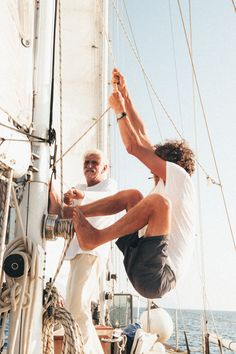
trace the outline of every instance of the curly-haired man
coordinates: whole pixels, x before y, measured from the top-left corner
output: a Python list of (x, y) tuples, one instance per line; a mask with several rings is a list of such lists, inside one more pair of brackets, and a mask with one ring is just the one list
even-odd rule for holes
[[(136, 157), (152, 172), (155, 182), (155, 187), (145, 199), (138, 190), (126, 190), (93, 203), (75, 208), (73, 212), (74, 227), (81, 246), (85, 249), (92, 249), (111, 240), (118, 238), (116, 244), (124, 255), (124, 263), (128, 277), (136, 290), (143, 296), (149, 298), (159, 298), (174, 287), (186, 268), (187, 261), (191, 255), (194, 236), (194, 188), (190, 177), (194, 171), (194, 154), (184, 141), (168, 141), (161, 145), (152, 146), (147, 135), (142, 120), (135, 109), (127, 90), (124, 78), (118, 70), (114, 68), (112, 81), (115, 90), (110, 97), (109, 102), (116, 115), (122, 139), (128, 152)], [(84, 217), (90, 216), (114, 214), (126, 209), (127, 213), (112, 225), (102, 230), (94, 229)]]

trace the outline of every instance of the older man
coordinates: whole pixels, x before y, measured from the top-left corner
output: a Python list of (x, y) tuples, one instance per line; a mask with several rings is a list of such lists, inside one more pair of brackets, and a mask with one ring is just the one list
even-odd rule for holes
[[(70, 261), (70, 271), (67, 284), (66, 299), (66, 307), (71, 313), (78, 323), (83, 337), (85, 354), (103, 354), (103, 350), (94, 328), (91, 313), (91, 301), (98, 290), (98, 286), (99, 278), (105, 268), (108, 259), (109, 249), (109, 244), (102, 245), (90, 251), (82, 251), (76, 236), (71, 242), (66, 258)], [(115, 193), (117, 190), (116, 182), (108, 177), (108, 160), (100, 150), (95, 149), (87, 151), (84, 156), (83, 168), (86, 184), (79, 184), (65, 193), (64, 197), (63, 216), (71, 218), (74, 205), (83, 205)], [(92, 217), (88, 219), (93, 226), (99, 229), (109, 226), (114, 220), (113, 217), (107, 216), (102, 217)], [(60, 214), (60, 202), (55, 192), (50, 193), (50, 213)]]

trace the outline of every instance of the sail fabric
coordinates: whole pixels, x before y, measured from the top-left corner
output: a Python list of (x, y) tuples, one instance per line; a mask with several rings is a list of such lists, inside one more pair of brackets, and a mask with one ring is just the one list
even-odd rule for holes
[[(55, 68), (55, 79), (53, 122), (53, 126), (56, 130), (57, 134), (58, 153), (57, 158), (59, 160), (60, 140), (60, 104), (59, 100), (60, 92), (60, 76), (59, 63), (61, 59), (62, 105), (62, 137), (63, 153), (69, 148), (83, 135), (107, 107), (107, 100), (106, 93), (108, 85), (106, 74), (107, 68), (106, 69), (107, 50), (103, 30), (105, 25), (103, 16), (101, 16), (101, 11), (106, 11), (106, 1), (89, 0), (83, 1), (66, 0), (61, 2), (61, 58), (59, 52), (59, 33), (57, 25), (57, 34)], [(86, 182), (83, 174), (83, 156), (85, 151), (95, 148), (99, 148), (106, 152), (106, 144), (108, 137), (104, 134), (107, 123), (107, 117), (104, 117), (101, 122), (93, 127), (70, 151), (63, 159), (63, 176), (60, 176), (60, 162), (57, 163), (57, 180), (52, 183), (60, 196), (60, 179), (62, 179), (64, 192), (75, 185), (84, 183)], [(55, 245), (48, 242), (47, 249), (48, 258), (52, 261), (47, 264), (46, 274), (50, 276), (55, 273), (60, 253), (63, 248), (63, 240), (57, 240), (58, 251), (55, 253)], [(64, 262), (60, 275), (57, 280), (58, 287), (64, 296), (65, 293), (65, 287), (68, 269), (68, 262)]]
[(1, 2), (0, 21), (0, 51), (1, 55), (0, 66), (0, 110), (6, 113), (14, 119), (20, 125), (29, 127), (31, 123), (32, 112), (33, 82), (33, 33), (32, 35), (34, 13), (33, 2), (27, 1), (10, 0)]
[[(61, 50), (62, 54), (61, 58), (62, 104), (63, 137), (63, 152), (65, 152), (79, 137), (83, 135), (108, 106), (106, 95), (107, 87), (105, 61), (107, 57), (103, 29), (104, 24), (101, 14), (104, 2), (95, 0), (79, 1), (68, 0), (61, 3)], [(106, 148), (107, 136), (103, 136), (103, 127), (107, 125), (106, 116), (86, 134), (64, 158), (64, 180), (67, 184), (65, 190), (78, 183), (84, 183), (82, 165), (83, 163), (82, 158), (84, 151), (93, 148), (100, 148), (106, 152)], [(55, 81), (55, 101), (53, 125), (57, 132), (57, 137), (58, 147), (60, 142), (59, 131), (60, 104), (59, 103), (59, 83), (60, 79), (59, 64), (60, 59), (59, 54), (59, 43), (57, 43), (56, 48)], [(59, 36), (57, 32), (57, 41)]]

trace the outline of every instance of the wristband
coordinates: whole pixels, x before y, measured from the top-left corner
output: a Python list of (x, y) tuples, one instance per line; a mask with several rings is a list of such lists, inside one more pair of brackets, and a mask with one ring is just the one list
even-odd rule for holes
[(118, 122), (119, 120), (126, 117), (127, 116), (126, 112), (120, 112), (122, 113), (118, 113), (116, 116)]

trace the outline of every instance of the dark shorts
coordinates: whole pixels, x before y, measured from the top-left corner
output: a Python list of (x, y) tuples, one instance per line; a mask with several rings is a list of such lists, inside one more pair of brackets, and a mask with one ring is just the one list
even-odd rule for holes
[(161, 298), (166, 293), (175, 287), (175, 276), (172, 270), (166, 263), (168, 243), (168, 237), (166, 236), (138, 237), (138, 231), (118, 239), (116, 243), (118, 247), (124, 255), (124, 264), (128, 277), (136, 291), (145, 298), (155, 299), (156, 298)]

